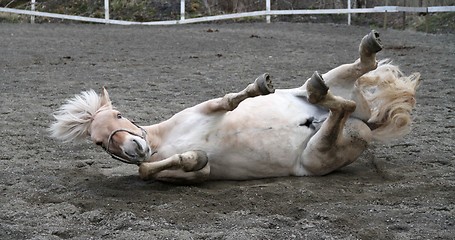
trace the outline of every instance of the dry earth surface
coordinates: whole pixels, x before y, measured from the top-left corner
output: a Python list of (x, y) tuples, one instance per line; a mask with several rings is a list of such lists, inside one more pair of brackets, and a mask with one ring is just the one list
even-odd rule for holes
[(380, 30), (385, 49), (379, 54), (379, 58), (392, 58), (406, 74), (419, 70), (424, 81), (417, 93), (417, 107), (412, 132), (402, 140), (386, 144), (374, 144), (353, 164), (324, 177), (280, 178), (249, 181), (219, 181), (190, 186), (173, 185), (152, 181), (143, 182), (137, 176), (137, 167), (115, 161), (100, 149), (88, 142), (63, 144), (50, 138), (47, 129), (52, 120), (52, 113), (68, 98), (84, 90), (107, 86), (115, 106), (127, 116), (144, 125), (165, 120), (178, 111), (205, 100), (240, 90), (263, 72), (270, 72), (278, 88), (299, 87), (315, 70), (326, 71), (340, 64), (350, 62), (356, 58), (359, 39), (371, 30), (364, 27), (321, 24), (271, 23), (239, 24), (208, 24), (161, 27), (125, 27), (105, 25), (73, 24), (0, 24), (0, 89), (1, 97), (0, 118), (1, 134), (0, 157), (0, 239), (452, 239), (455, 235), (455, 163), (454, 159), (455, 35), (438, 35), (392, 30)]

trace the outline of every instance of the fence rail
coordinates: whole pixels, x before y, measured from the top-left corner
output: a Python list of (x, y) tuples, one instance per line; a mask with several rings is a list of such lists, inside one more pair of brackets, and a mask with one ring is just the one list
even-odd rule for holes
[(350, 25), (351, 14), (360, 13), (392, 13), (396, 12), (417, 13), (455, 12), (455, 6), (412, 7), (392, 6), (379, 6), (372, 8), (351, 8), (351, 0), (348, 0), (348, 8), (342, 9), (318, 9), (286, 10), (271, 10), (270, 4), (271, 0), (266, 0), (265, 10), (261, 11), (246, 12), (213, 16), (190, 18), (185, 18), (185, 0), (181, 0), (180, 9), (180, 19), (163, 21), (141, 22), (134, 21), (114, 20), (109, 18), (109, 0), (104, 0), (104, 18), (99, 18), (76, 16), (69, 15), (35, 11), (35, 0), (31, 0), (31, 10), (23, 10), (11, 8), (0, 7), (0, 12), (10, 13), (15, 14), (30, 15), (32, 24), (35, 16), (54, 18), (69, 20), (99, 23), (125, 25), (163, 25), (184, 24), (206, 22), (233, 19), (249, 17), (260, 17), (265, 16), (268, 23), (270, 22), (270, 16), (283, 15), (309, 15), (332, 14), (348, 14), (348, 24)]

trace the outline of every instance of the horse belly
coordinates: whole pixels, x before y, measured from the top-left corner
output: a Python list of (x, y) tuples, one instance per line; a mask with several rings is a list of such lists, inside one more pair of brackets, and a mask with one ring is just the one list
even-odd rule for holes
[(213, 114), (205, 115), (194, 113), (187, 116), (185, 121), (180, 123), (173, 135), (172, 142), (166, 144), (173, 154), (191, 150), (202, 150), (208, 153), (211, 170), (211, 179), (238, 179), (236, 180), (295, 175), (299, 168), (301, 155), (310, 137), (314, 134), (315, 130), (302, 124), (316, 113), (317, 109), (292, 95), (280, 94), (269, 95), (246, 99), (233, 111), (221, 114)]
[(212, 153), (211, 170), (213, 178), (224, 179), (247, 179), (295, 175), (300, 168), (300, 159), (308, 141), (315, 132), (315, 130), (304, 125), (307, 119), (314, 116), (318, 110), (295, 96), (286, 94), (274, 94), (244, 100), (234, 111), (226, 113), (221, 123), (217, 134), (213, 135), (222, 146), (216, 153)]

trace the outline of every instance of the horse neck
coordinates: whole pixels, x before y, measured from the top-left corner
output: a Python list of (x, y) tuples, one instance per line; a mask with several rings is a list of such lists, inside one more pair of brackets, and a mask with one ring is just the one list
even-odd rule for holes
[(166, 122), (161, 122), (163, 123), (160, 123), (148, 126), (143, 126), (147, 133), (147, 139), (150, 146), (154, 149), (158, 149), (161, 144), (163, 139), (168, 131), (169, 127), (166, 127)]

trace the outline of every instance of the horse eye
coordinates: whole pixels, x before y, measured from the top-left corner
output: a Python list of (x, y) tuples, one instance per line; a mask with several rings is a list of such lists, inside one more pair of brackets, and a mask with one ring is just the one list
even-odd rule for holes
[(117, 116), (118, 119), (121, 119), (122, 117), (121, 113), (118, 113)]

